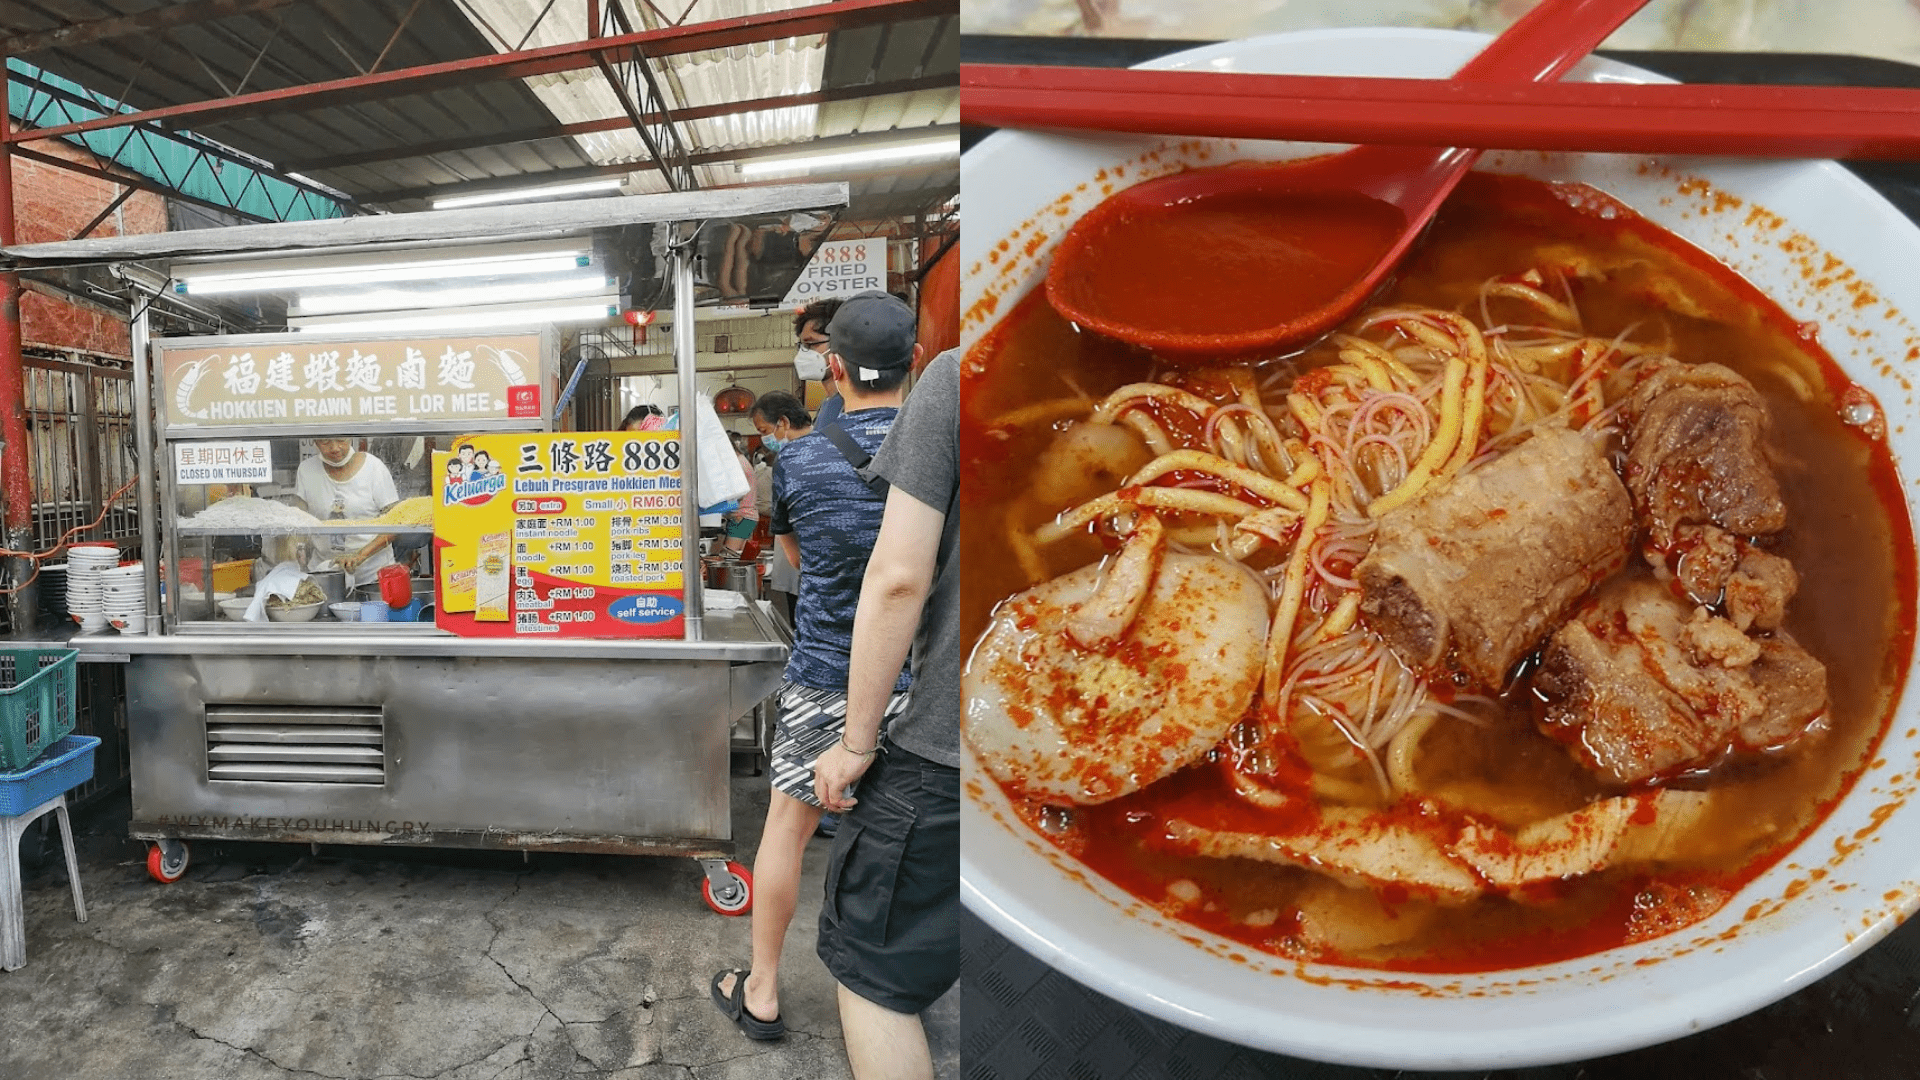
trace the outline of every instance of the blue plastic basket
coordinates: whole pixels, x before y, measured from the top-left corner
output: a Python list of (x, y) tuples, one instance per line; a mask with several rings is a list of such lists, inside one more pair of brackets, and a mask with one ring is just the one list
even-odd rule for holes
[(40, 761), (25, 770), (14, 772), (0, 772), (0, 816), (17, 816), (90, 780), (94, 769), (93, 755), (101, 740), (95, 736), (69, 735), (59, 740)]
[(75, 728), (77, 688), (76, 649), (0, 648), (0, 771), (16, 771), (26, 768), (42, 753)]

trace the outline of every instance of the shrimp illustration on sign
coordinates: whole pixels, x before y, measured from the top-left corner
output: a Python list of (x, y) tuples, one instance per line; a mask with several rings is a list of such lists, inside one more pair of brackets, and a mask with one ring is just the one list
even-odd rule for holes
[(175, 390), (174, 403), (176, 411), (183, 417), (199, 420), (208, 419), (208, 410), (205, 406), (196, 410), (192, 406), (192, 397), (199, 382), (211, 368), (214, 361), (219, 358), (217, 353), (193, 362), (185, 367), (178, 376)]
[(501, 371), (508, 386), (524, 385), (529, 381), (525, 374), (526, 357), (517, 350), (511, 349), (502, 349), (482, 344), (477, 350), (479, 355), (490, 361)]

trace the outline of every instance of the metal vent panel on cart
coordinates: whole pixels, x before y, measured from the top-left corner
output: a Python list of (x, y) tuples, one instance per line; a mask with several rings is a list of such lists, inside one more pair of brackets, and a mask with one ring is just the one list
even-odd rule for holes
[(206, 715), (208, 780), (283, 783), (379, 784), (386, 782), (384, 710), (378, 706), (338, 707), (251, 705), (208, 705)]

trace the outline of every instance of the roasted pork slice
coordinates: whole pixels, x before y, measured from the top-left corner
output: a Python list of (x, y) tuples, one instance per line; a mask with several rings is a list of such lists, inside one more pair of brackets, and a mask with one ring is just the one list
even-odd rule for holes
[(1768, 638), (1750, 638), (1727, 620), (1681, 601), (1653, 578), (1629, 575), (1611, 580), (1592, 601), (1549, 639), (1531, 684), (1542, 705), (1540, 721), (1543, 731), (1567, 744), (1578, 761), (1602, 777), (1620, 784), (1635, 784), (1711, 763), (1729, 749), (1780, 746), (1799, 736), (1825, 711), (1825, 668), (1782, 632)]
[(1718, 364), (1687, 364), (1668, 360), (1636, 385), (1624, 410), (1628, 424), (1628, 452), (1625, 478), (1637, 511), (1657, 547), (1666, 548), (1680, 524), (1715, 524), (1737, 535), (1750, 536), (1776, 532), (1785, 525), (1785, 507), (1765, 448), (1771, 418), (1760, 395), (1742, 376)]
[[(1754, 628), (1771, 631), (1782, 624), (1787, 603), (1797, 590), (1799, 577), (1790, 562), (1712, 525), (1679, 525), (1664, 559), (1693, 602), (1720, 609), (1742, 631)], [(1658, 551), (1649, 558), (1660, 558)]]
[(1432, 671), (1448, 660), (1487, 687), (1500, 688), (1512, 666), (1556, 626), (1582, 595), (1623, 565), (1633, 532), (1630, 498), (1598, 447), (1579, 434), (1563, 429), (1544, 429), (1512, 451), (1381, 517), (1372, 550), (1356, 569), (1366, 619), (1411, 667)]

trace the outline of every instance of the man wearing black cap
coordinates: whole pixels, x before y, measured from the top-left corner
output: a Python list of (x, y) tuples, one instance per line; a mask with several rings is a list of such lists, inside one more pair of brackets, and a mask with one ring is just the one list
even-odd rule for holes
[[(771, 1039), (783, 1036), (777, 978), (783, 940), (797, 903), (802, 855), (822, 813), (813, 778), (814, 760), (840, 740), (845, 722), (851, 640), (861, 585), (885, 507), (887, 485), (864, 467), (894, 424), (907, 376), (920, 355), (912, 309), (884, 293), (862, 293), (842, 302), (826, 329), (830, 342), (826, 360), (845, 400), (845, 412), (828, 434), (817, 428), (784, 447), (774, 467), (770, 528), (784, 555), (800, 567), (794, 641), (784, 677), (770, 769), (773, 791), (753, 873), (755, 888), (751, 968), (718, 972), (710, 985), (715, 1004), (751, 1038)], [(901, 665), (883, 714), (892, 717), (906, 707), (910, 675)]]

